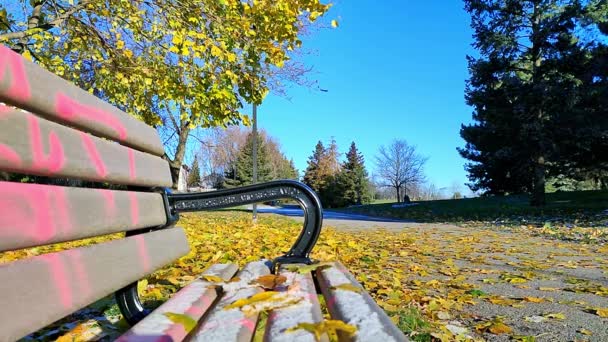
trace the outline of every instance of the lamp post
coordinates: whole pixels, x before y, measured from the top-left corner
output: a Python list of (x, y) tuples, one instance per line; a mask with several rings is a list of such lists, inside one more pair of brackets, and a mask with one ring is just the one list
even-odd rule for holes
[[(252, 183), (255, 184), (257, 183), (257, 125), (257, 105), (253, 102), (253, 122), (252, 135), (253, 141), (252, 146), (253, 150), (252, 152), (253, 166)], [(256, 222), (257, 220), (257, 203), (254, 203), (252, 213), (253, 211), (253, 221)]]

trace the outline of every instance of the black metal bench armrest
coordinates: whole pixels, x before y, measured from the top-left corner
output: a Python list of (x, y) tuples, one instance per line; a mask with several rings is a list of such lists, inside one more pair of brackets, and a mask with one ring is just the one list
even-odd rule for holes
[(322, 208), (320, 200), (314, 191), (304, 184), (293, 180), (280, 180), (230, 189), (206, 192), (177, 194), (166, 194), (169, 206), (168, 220), (175, 220), (180, 212), (191, 212), (231, 207), (248, 204), (284, 199), (292, 199), (298, 202), (304, 212), (304, 226), (299, 236), (294, 244), (286, 254), (276, 259), (274, 263), (311, 263), (309, 255), (317, 240), (321, 231), (322, 223)]
[[(320, 234), (322, 226), (322, 204), (314, 191), (302, 183), (291, 180), (281, 180), (230, 189), (206, 192), (175, 194), (164, 191), (165, 210), (167, 217), (167, 223), (163, 228), (174, 224), (178, 221), (180, 212), (192, 212), (232, 207), (242, 205), (282, 199), (292, 199), (298, 202), (304, 212), (304, 226), (297, 240), (287, 253), (274, 259), (271, 268), (274, 272), (278, 264), (297, 263), (309, 264), (314, 262), (308, 257)], [(132, 325), (146, 316), (148, 312), (141, 303), (137, 291), (137, 281), (117, 291), (115, 295), (118, 305), (126, 320)], [(134, 235), (151, 229), (127, 232), (127, 235)]]

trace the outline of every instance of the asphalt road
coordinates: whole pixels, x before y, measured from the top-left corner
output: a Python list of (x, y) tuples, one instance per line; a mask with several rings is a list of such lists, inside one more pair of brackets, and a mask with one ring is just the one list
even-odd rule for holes
[[(329, 225), (338, 228), (372, 228), (378, 224), (382, 224), (383, 227), (388, 228), (403, 228), (406, 226), (418, 226), (412, 221), (400, 220), (396, 219), (377, 217), (340, 212), (324, 209), (323, 214), (324, 225)], [(294, 218), (303, 217), (303, 211), (300, 207), (295, 205), (291, 206), (275, 207), (264, 205), (258, 205), (258, 213), (269, 213), (292, 217)], [(249, 208), (251, 211), (251, 206)]]

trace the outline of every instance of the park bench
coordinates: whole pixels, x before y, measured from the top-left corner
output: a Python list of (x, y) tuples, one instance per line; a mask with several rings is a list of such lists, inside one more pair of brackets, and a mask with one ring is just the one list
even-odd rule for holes
[[(0, 341), (11, 341), (21, 338), (113, 293), (124, 317), (133, 327), (121, 337), (120, 341), (180, 341), (186, 339), (201, 341), (246, 341), (252, 339), (262, 306), (273, 304), (267, 320), (263, 338), (268, 341), (300, 341), (327, 340), (327, 334), (310, 332), (305, 324), (325, 323), (316, 293), (322, 293), (332, 318), (356, 326), (356, 332), (339, 331), (340, 339), (364, 341), (403, 341), (405, 337), (345, 268), (338, 261), (311, 268), (310, 253), (320, 233), (322, 218), (321, 204), (315, 193), (297, 181), (277, 181), (234, 189), (202, 193), (171, 194), (165, 189), (172, 185), (168, 162), (161, 158), (165, 150), (154, 129), (0, 45), (0, 172), (37, 176), (38, 183), (0, 181), (0, 252), (125, 232), (125, 237), (87, 246), (25, 258), (0, 265)], [(285, 198), (296, 200), (305, 210), (304, 226), (294, 245), (286, 254), (275, 259), (248, 263), (239, 272), (236, 264), (215, 264), (154, 311), (148, 312), (143, 306), (137, 292), (137, 281), (188, 253), (189, 246), (184, 230), (176, 226), (180, 212), (214, 209)], [(275, 281), (277, 286), (262, 285), (261, 279)]]

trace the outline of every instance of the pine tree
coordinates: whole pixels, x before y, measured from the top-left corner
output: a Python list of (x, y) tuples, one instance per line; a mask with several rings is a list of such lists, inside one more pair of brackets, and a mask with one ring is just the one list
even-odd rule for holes
[[(224, 186), (229, 188), (239, 186), (248, 185), (252, 184), (253, 174), (253, 134), (250, 133), (247, 137), (247, 139), (237, 158), (234, 168), (226, 173), (225, 178)], [(257, 138), (257, 176), (258, 183), (265, 182), (271, 180), (271, 165), (266, 147), (266, 145), (262, 136), (258, 135)]]
[(195, 156), (190, 172), (189, 171), (187, 182), (188, 186), (192, 187), (196, 187), (200, 186), (201, 181), (199, 164), (198, 161), (197, 156)]
[(344, 204), (347, 205), (369, 203), (371, 200), (371, 194), (369, 191), (369, 181), (367, 172), (364, 165), (364, 158), (357, 148), (355, 142), (352, 142), (349, 150), (346, 155), (346, 160), (342, 165), (341, 171), (338, 178), (341, 185), (342, 194), (341, 194)]
[(467, 166), (472, 189), (481, 189), (494, 193), (532, 191), (531, 205), (544, 205), (545, 180), (552, 167), (558, 166), (560, 137), (555, 135), (554, 128), (560, 113), (569, 113), (578, 101), (576, 87), (581, 82), (569, 59), (580, 54), (583, 48), (576, 35), (577, 28), (582, 24), (582, 16), (585, 10), (579, 2), (549, 0), (528, 0), (514, 1), (492, 0), (465, 0), (465, 8), (471, 15), (475, 41), (474, 45), (480, 54), (479, 58), (468, 57), (470, 76), (466, 92), (467, 103), (474, 108), (473, 118), (476, 123), (461, 127), (461, 135), (467, 143), (465, 147), (459, 150), (460, 154), (471, 161)]
[(324, 158), (325, 153), (325, 149), (322, 142), (318, 141), (316, 145), (312, 155), (308, 159), (308, 164), (307, 168), (303, 177), (303, 182), (311, 188), (318, 193), (325, 186), (325, 181), (322, 176), (322, 165)]

